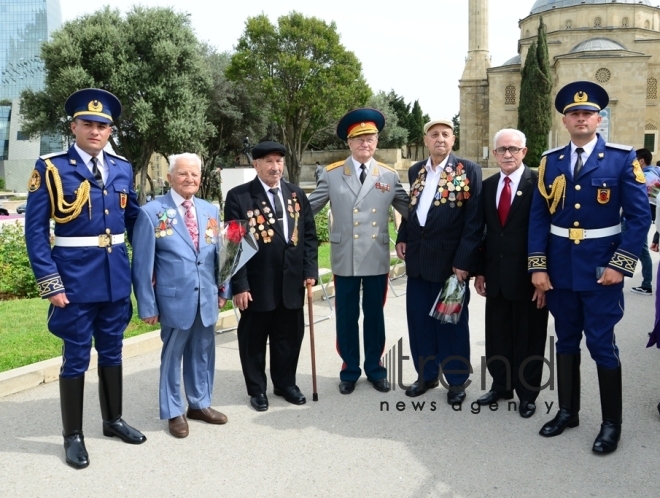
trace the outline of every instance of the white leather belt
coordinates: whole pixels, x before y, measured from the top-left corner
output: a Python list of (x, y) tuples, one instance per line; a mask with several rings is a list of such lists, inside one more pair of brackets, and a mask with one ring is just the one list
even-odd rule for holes
[(564, 228), (553, 225), (550, 228), (550, 232), (555, 235), (573, 240), (593, 239), (607, 237), (621, 233), (621, 224), (604, 228), (596, 229), (570, 228)]
[(64, 247), (101, 247), (103, 248), (124, 243), (124, 234), (118, 234), (114, 235), (108, 234), (103, 234), (98, 236), (80, 237), (67, 237), (55, 236), (55, 246)]

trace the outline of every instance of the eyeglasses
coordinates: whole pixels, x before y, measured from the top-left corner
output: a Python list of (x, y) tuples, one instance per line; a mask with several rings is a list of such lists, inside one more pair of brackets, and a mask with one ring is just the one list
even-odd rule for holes
[(370, 138), (365, 138), (367, 139), (361, 138), (353, 138), (349, 139), (352, 140), (357, 143), (361, 145), (364, 144), (372, 145), (377, 142), (377, 138), (372, 137)]
[(512, 146), (508, 146), (510, 147), (499, 147), (495, 149), (495, 152), (500, 155), (504, 155), (507, 151), (512, 155), (514, 155), (520, 152), (523, 148)]

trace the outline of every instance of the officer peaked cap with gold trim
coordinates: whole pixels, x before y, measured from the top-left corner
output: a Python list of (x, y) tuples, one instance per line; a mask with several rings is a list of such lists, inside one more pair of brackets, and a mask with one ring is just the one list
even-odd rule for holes
[(341, 118), (337, 126), (337, 135), (340, 139), (345, 141), (351, 138), (366, 134), (375, 134), (379, 132), (384, 128), (385, 122), (385, 117), (380, 111), (370, 108), (360, 108), (350, 111)]
[(582, 110), (599, 112), (606, 107), (609, 101), (609, 96), (605, 89), (595, 83), (587, 81), (576, 81), (568, 84), (558, 91), (555, 101), (555, 107), (557, 111), (563, 114), (574, 111)]
[(65, 110), (72, 119), (80, 118), (86, 120), (110, 124), (121, 115), (122, 106), (118, 98), (111, 93), (105, 90), (93, 88), (86, 88), (78, 91), (69, 96), (65, 104)]

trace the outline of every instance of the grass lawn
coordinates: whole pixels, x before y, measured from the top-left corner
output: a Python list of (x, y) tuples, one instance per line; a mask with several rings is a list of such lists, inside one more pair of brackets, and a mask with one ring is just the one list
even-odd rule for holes
[[(61, 340), (48, 332), (46, 325), (49, 302), (40, 298), (0, 301), (0, 372), (12, 369), (61, 355)], [(125, 333), (126, 338), (158, 329), (158, 325), (150, 326), (143, 323), (137, 316), (137, 307), (133, 298), (134, 315)], [(319, 248), (319, 268), (331, 268), (330, 261), (330, 243), (324, 243)], [(390, 223), (390, 235), (393, 240), (397, 237), (392, 223)], [(332, 279), (332, 273), (324, 276), (325, 283)], [(232, 309), (231, 301), (223, 309)]]

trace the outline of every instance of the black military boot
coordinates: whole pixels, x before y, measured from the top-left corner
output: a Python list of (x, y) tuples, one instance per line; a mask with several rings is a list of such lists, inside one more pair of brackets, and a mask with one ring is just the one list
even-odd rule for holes
[(553, 437), (559, 435), (567, 428), (573, 428), (579, 426), (580, 394), (580, 354), (571, 355), (565, 354), (557, 354), (558, 394), (559, 412), (551, 421), (544, 424), (539, 434), (545, 437)]
[(123, 395), (122, 372), (122, 365), (108, 367), (98, 367), (99, 381), (99, 393), (101, 409), (103, 421), (103, 435), (110, 437), (117, 436), (125, 442), (131, 444), (141, 444), (145, 442), (146, 438), (143, 434), (126, 423), (122, 418), (122, 399)]
[(84, 438), (82, 430), (83, 420), (83, 408), (84, 388), (85, 374), (78, 377), (72, 378), (59, 377), (61, 411), (63, 426), (64, 447), (67, 464), (76, 469), (81, 469), (86, 468), (89, 464), (89, 457), (84, 442)]
[(597, 366), (600, 393), (602, 416), (602, 422), (600, 431), (595, 441), (592, 449), (595, 453), (602, 454), (610, 453), (616, 450), (621, 436), (622, 410), (622, 385), (621, 366), (613, 369), (607, 369)]

